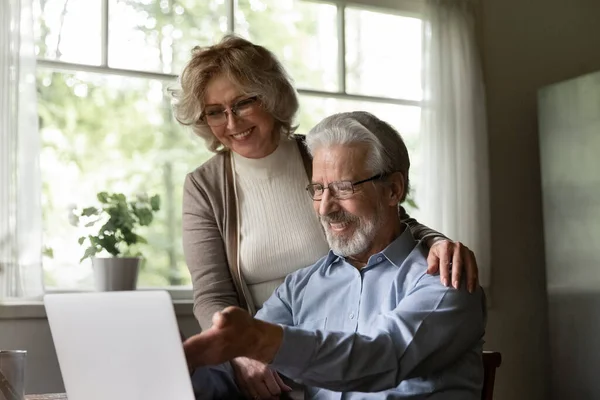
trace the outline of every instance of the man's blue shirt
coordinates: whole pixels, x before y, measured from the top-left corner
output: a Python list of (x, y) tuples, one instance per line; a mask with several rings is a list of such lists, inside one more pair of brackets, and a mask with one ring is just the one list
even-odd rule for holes
[(370, 257), (366, 266), (359, 270), (332, 251), (315, 264), (289, 275), (256, 315), (259, 319), (283, 325), (284, 331), (283, 342), (271, 366), (287, 377), (300, 380), (308, 387), (309, 399), (412, 399), (479, 400), (483, 378), (481, 355), (486, 315), (484, 295), (480, 287), (472, 295), (466, 291), (464, 281), (459, 290), (443, 286), (438, 276), (427, 275), (426, 249), (415, 241), (408, 228), (384, 250)]

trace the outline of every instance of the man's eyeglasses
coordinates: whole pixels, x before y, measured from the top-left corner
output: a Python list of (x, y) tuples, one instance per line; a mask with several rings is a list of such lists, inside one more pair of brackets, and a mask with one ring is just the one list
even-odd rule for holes
[(383, 178), (386, 174), (378, 174), (369, 178), (355, 182), (347, 181), (338, 181), (329, 183), (326, 187), (319, 183), (315, 183), (307, 185), (306, 189), (313, 200), (321, 200), (326, 189), (330, 190), (331, 195), (338, 199), (348, 199), (353, 195), (355, 191), (354, 187), (361, 184)]
[[(209, 125), (214, 127), (223, 125), (227, 122), (228, 116), (228, 112), (226, 108), (216, 106), (207, 108), (201, 113), (200, 119)], [(238, 118), (247, 116), (253, 113), (258, 102), (258, 96), (253, 96), (248, 98), (240, 100), (229, 108), (230, 112)]]

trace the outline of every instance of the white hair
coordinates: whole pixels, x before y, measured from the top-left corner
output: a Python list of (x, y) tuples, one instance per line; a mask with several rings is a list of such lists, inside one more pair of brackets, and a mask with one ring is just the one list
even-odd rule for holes
[(324, 119), (308, 132), (306, 139), (307, 148), (312, 156), (319, 148), (339, 145), (366, 144), (369, 148), (366, 166), (372, 174), (386, 174), (396, 172), (400, 172), (403, 176), (405, 183), (405, 192), (401, 200), (403, 202), (409, 190), (409, 175), (410, 161), (407, 148), (400, 134), (392, 126), (367, 112), (359, 111), (334, 114)]

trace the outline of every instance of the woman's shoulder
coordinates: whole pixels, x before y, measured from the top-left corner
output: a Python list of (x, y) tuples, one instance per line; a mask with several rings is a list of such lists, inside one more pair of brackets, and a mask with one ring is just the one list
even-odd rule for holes
[(295, 134), (293, 135), (292, 135), (291, 139), (295, 142), (302, 153), (308, 153), (308, 150), (306, 142), (306, 136), (304, 135), (299, 134)]
[(214, 155), (195, 169), (187, 174), (185, 185), (190, 185), (199, 186), (208, 189), (222, 186), (225, 181), (226, 169), (227, 163), (229, 159), (229, 156), (227, 152), (219, 152)]
[(188, 174), (195, 177), (214, 177), (220, 173), (224, 175), (226, 163), (229, 158), (228, 152), (218, 152)]
[(308, 149), (306, 145), (306, 135), (293, 134), (292, 138), (297, 144), (304, 167), (309, 180), (311, 179), (312, 173), (312, 159), (309, 153)]

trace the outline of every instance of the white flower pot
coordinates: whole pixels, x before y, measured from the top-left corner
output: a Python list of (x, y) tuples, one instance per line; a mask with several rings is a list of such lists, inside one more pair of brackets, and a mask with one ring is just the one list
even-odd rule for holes
[(136, 288), (138, 274), (141, 258), (139, 257), (111, 257), (107, 258), (97, 257), (92, 257), (92, 265), (94, 276), (95, 285), (97, 291), (118, 291), (135, 290)]

